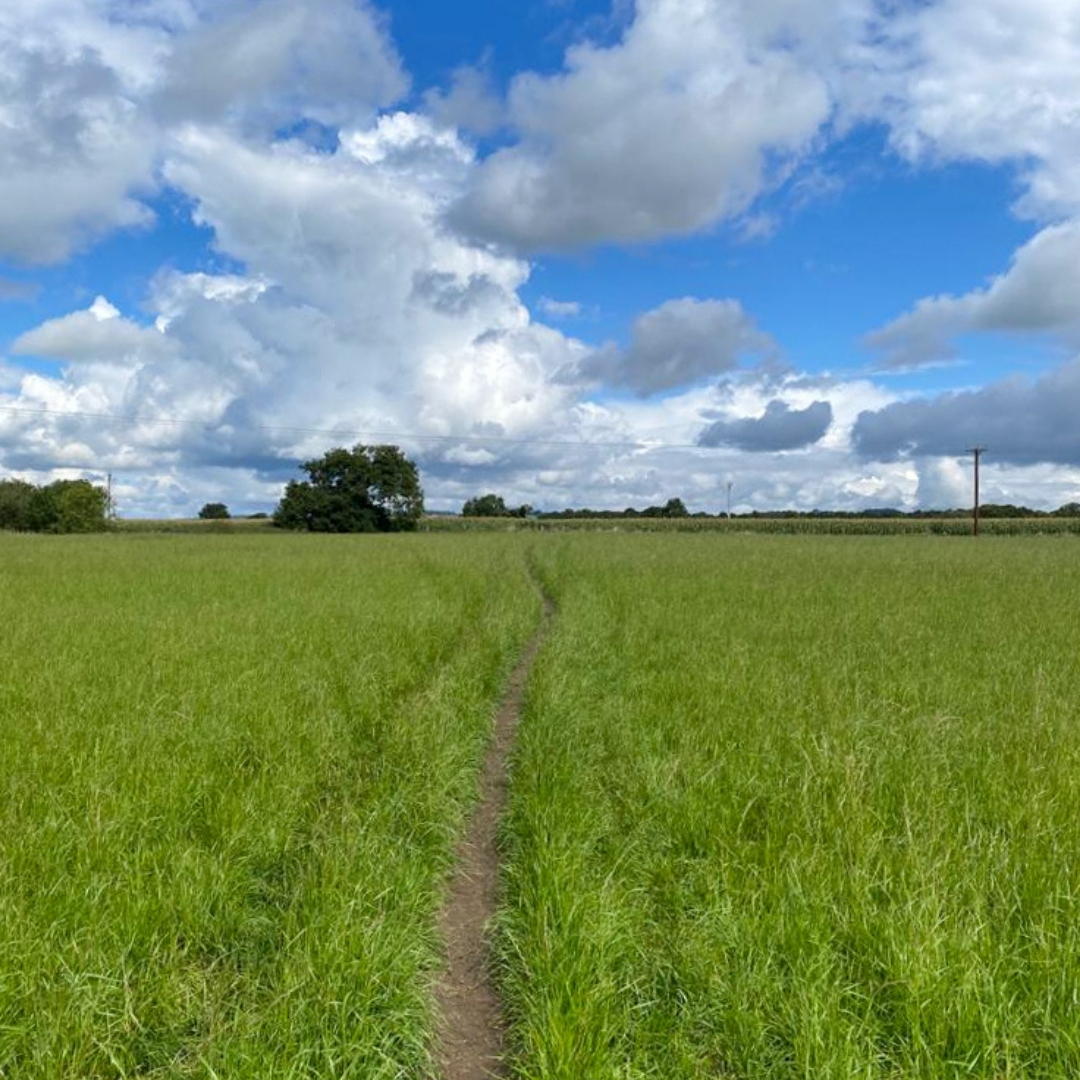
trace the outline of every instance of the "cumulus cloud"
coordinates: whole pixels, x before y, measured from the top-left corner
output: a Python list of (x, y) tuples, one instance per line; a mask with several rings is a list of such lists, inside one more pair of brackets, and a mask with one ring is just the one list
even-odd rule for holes
[(955, 356), (954, 338), (973, 328), (979, 307), (980, 294), (976, 293), (961, 297), (946, 295), (920, 299), (911, 310), (864, 337), (863, 344), (879, 356), (876, 366), (878, 370), (910, 371), (938, 364)]
[(1033, 333), (1054, 332), (1080, 342), (1080, 219), (1045, 228), (1015, 254), (1007, 272), (994, 279), (988, 287), (960, 296), (944, 296), (921, 299), (911, 311), (867, 336), (864, 343), (881, 355), (881, 368), (911, 369), (951, 357), (953, 339), (961, 334), (976, 331)]
[(210, 274), (202, 272), (182, 273), (164, 269), (156, 275), (151, 285), (157, 328), (164, 333), (173, 319), (183, 314), (194, 304), (204, 301), (215, 301), (228, 305), (251, 302), (267, 291), (269, 284), (266, 280), (238, 274)]
[(158, 111), (170, 120), (217, 122), (225, 118), (271, 126), (306, 119), (329, 125), (369, 122), (376, 107), (390, 105), (405, 93), (409, 84), (381, 19), (367, 3), (354, 0), (266, 0), (252, 5), (230, 1), (211, 8), (214, 17), (182, 37), (167, 64), (166, 75), (156, 101)]
[(66, 361), (97, 361), (114, 362), (137, 358), (168, 355), (172, 345), (157, 329), (148, 329), (121, 317), (119, 310), (99, 295), (89, 309), (51, 320), (17, 338), (11, 347), (14, 355), (30, 355)]
[(158, 188), (157, 172), (175, 130), (188, 123), (236, 125), (246, 130), (302, 125), (304, 121), (363, 124), (407, 90), (408, 83), (379, 15), (362, 0), (269, 0), (202, 5), (185, 0), (134, 4), (126, 0), (38, 0), (33, 4), (6, 5), (0, 16), (0, 257), (31, 263), (55, 263), (117, 228), (151, 226), (154, 217), (145, 202)]
[(733, 371), (746, 356), (771, 356), (777, 348), (771, 337), (760, 331), (738, 301), (682, 298), (670, 301), (636, 318), (632, 328), (630, 345), (624, 351), (608, 346), (597, 350), (577, 364), (576, 377), (614, 388), (629, 389), (644, 397)]
[(886, 122), (893, 147), (912, 162), (925, 165), (954, 161), (1013, 165), (1023, 189), (1014, 209), (1049, 225), (1017, 251), (1007, 271), (982, 288), (964, 294), (924, 297), (908, 312), (866, 337), (866, 344), (879, 354), (881, 369), (913, 369), (952, 358), (956, 337), (973, 332), (1051, 333), (1073, 346), (1080, 343), (1080, 294), (1075, 269), (1080, 261), (1080, 48), (1080, 21), (1074, 0), (938, 0), (933, 4), (902, 5), (876, 21), (876, 32), (858, 49), (838, 91), (849, 114)]
[(491, 84), (490, 76), (483, 69), (471, 66), (463, 66), (453, 71), (450, 88), (446, 91), (430, 90), (424, 94), (425, 109), (439, 123), (446, 126), (460, 128), (481, 136), (493, 134), (505, 121), (504, 105)]
[(994, 163), (1019, 162), (1027, 184), (1018, 208), (1038, 217), (1060, 218), (1080, 212), (1080, 164), (1075, 149), (1080, 138), (1080, 20), (1073, 0), (939, 0), (931, 4), (901, 5), (879, 22), (872, 44), (864, 48), (858, 65), (845, 84), (844, 95), (859, 108), (890, 123), (893, 146), (914, 161), (977, 160)]
[(972, 478), (957, 457), (920, 458), (915, 464), (918, 477), (915, 499), (919, 509), (951, 509), (965, 506), (972, 498)]
[[(137, 196), (153, 187), (154, 138), (151, 126), (138, 109), (136, 91), (122, 72), (108, 65), (97, 51), (62, 40), (60, 34), (22, 35), (16, 25), (0, 20), (0, 256), (37, 264), (63, 260), (73, 249), (115, 228), (148, 224), (153, 218)], [(131, 47), (153, 47), (136, 37)]]
[[(1077, 297), (1076, 29), (1062, 0), (947, 0), (888, 8), (862, 0), (813, 5), (785, 0), (639, 0), (615, 43), (575, 45), (557, 74), (521, 74), (497, 102), (481, 69), (459, 69), (447, 89), (422, 95), (423, 111), (384, 111), (408, 91), (408, 80), (379, 13), (361, 1), (41, 0), (0, 7), (0, 259), (55, 261), (113, 229), (150, 224), (145, 198), (163, 184), (181, 193), (233, 273), (159, 273), (148, 285), (145, 326), (103, 300), (21, 334), (14, 349), (63, 363), (54, 377), (0, 362), (0, 464), (33, 477), (112, 467), (126, 512), (185, 512), (212, 497), (266, 509), (299, 459), (357, 439), (399, 441), (420, 463), (434, 507), (451, 508), (485, 489), (540, 506), (658, 504), (678, 494), (695, 510), (723, 507), (725, 479), (734, 477), (736, 508), (913, 505), (945, 492), (950, 453), (934, 432), (991, 445), (990, 460), (1010, 460), (1050, 506), (1076, 496), (1076, 456), (1066, 415), (1080, 383), (1072, 364), (1035, 383), (1021, 380), (980, 391), (901, 403), (867, 380), (802, 379), (767, 366), (777, 349), (736, 300), (672, 299), (635, 319), (625, 348), (594, 348), (536, 319), (571, 319), (577, 304), (548, 298), (530, 312), (520, 299), (531, 265), (505, 253), (680, 236), (729, 220), (762, 237), (783, 221), (756, 201), (854, 116), (886, 121), (896, 148), (915, 162), (960, 159), (1018, 163), (1025, 192), (1020, 209), (1050, 220), (999, 279), (966, 295), (930, 298), (871, 338), (887, 366), (915, 366), (941, 356), (956, 335), (982, 329), (1074, 335)], [(506, 143), (485, 158), (461, 135), (498, 129)]]
[(930, 457), (962, 454), (971, 445), (987, 446), (994, 461), (1023, 465), (1046, 463), (1080, 466), (1080, 426), (1077, 422), (1077, 408), (1080, 403), (1080, 359), (1076, 359), (1032, 381), (1018, 376), (977, 389), (894, 403), (879, 410), (863, 412), (855, 423), (852, 436), (854, 448), (864, 457), (884, 461), (905, 457)]
[[(486, 158), (450, 216), (454, 224), (480, 237), (527, 250), (563, 249), (603, 241), (636, 241), (691, 232), (743, 211), (771, 179), (769, 160), (791, 161), (805, 152), (830, 114), (831, 100), (826, 79), (803, 52), (791, 46), (799, 33), (818, 26), (815, 21), (776, 17), (777, 4), (766, 5), (773, 17), (761, 13), (759, 5), (688, 0), (637, 0), (634, 19), (619, 42), (609, 48), (585, 43), (568, 50), (564, 72), (554, 75), (521, 74), (511, 83), (506, 112), (517, 141)], [(792, 5), (784, 4), (785, 15), (795, 15)], [(837, 14), (818, 18), (831, 23)]]
[[(296, 143), (259, 145), (219, 128), (185, 131), (168, 166), (170, 179), (191, 194), (199, 219), (215, 230), (222, 251), (248, 268), (244, 275), (162, 273), (154, 279), (148, 306), (156, 327), (138, 327), (101, 298), (90, 309), (52, 320), (20, 337), (17, 350), (69, 361), (61, 377), (23, 382), (4, 403), (70, 414), (34, 418), (39, 438), (28, 443), (17, 413), (0, 420), (0, 452), (7, 467), (51, 468), (85, 459), (144, 468), (249, 470), (278, 486), (300, 460), (335, 442), (371, 437), (401, 441), (436, 472), (444, 461), (458, 469), (513, 453), (518, 440), (549, 438), (574, 423), (573, 393), (552, 379), (553, 372), (577, 361), (586, 347), (532, 320), (516, 292), (528, 275), (528, 265), (466, 245), (439, 227), (439, 212), (471, 152), (424, 117), (395, 115), (371, 127), (344, 132), (336, 154), (321, 153)], [(115, 426), (101, 420), (105, 413), (129, 418)], [(491, 439), (491, 447), (473, 445), (468, 437)]]
[(818, 442), (825, 434), (832, 420), (832, 409), (828, 401), (816, 401), (802, 410), (794, 410), (783, 400), (770, 401), (761, 417), (717, 421), (708, 426), (698, 437), (698, 444), (704, 447), (728, 446), (751, 452), (774, 452), (800, 449)]

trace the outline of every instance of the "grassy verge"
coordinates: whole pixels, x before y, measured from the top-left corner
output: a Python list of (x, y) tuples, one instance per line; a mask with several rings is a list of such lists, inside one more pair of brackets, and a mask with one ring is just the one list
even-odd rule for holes
[(509, 893), (502, 917), (504, 978), (518, 1049), (517, 1076), (546, 1080), (677, 1078), (1056, 1078), (1080, 1075), (1080, 660), (1076, 614), (1080, 569), (1074, 542), (1020, 539), (959, 546), (924, 540), (736, 537), (573, 536), (538, 544), (536, 559), (560, 606), (552, 637), (538, 663), (519, 743), (506, 843)]
[(0, 536), (0, 620), (4, 643), (0, 701), (0, 1076), (29, 1080), (85, 1077), (372, 1078), (420, 1074), (429, 1028), (427, 987), (437, 951), (432, 918), (455, 836), (474, 792), (476, 768), (502, 678), (536, 621), (538, 604), (517, 554), (498, 539), (245, 536), (68, 538)]

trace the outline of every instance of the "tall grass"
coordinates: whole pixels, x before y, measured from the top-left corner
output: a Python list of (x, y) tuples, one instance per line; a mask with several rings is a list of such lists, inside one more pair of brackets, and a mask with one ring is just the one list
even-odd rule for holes
[(417, 1076), (424, 1067), (430, 1026), (428, 985), (437, 956), (433, 914), (463, 816), (474, 794), (476, 769), (502, 678), (538, 618), (537, 600), (517, 555), (496, 538), (324, 537), (0, 537), (0, 1076), (28, 1080), (89, 1077), (362, 1078)]
[(548, 1080), (667, 1078), (1058, 1078), (1080, 1075), (1080, 554), (1071, 538), (955, 544), (932, 540), (754, 537), (571, 536), (536, 543), (535, 558), (560, 607), (552, 638), (538, 663), (516, 756), (511, 811), (505, 832), (508, 895), (502, 918), (503, 980), (513, 1018), (518, 1076)]

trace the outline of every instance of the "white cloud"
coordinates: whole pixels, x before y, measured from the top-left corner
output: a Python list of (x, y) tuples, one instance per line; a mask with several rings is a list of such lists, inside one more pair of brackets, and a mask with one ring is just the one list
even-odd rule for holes
[(165, 118), (214, 123), (225, 119), (272, 128), (279, 124), (306, 119), (330, 125), (370, 122), (376, 108), (391, 104), (405, 93), (409, 84), (380, 19), (367, 3), (354, 0), (266, 0), (253, 4), (227, 2), (210, 9), (214, 17), (182, 37), (167, 64), (167, 74), (156, 105)]
[[(43, 406), (65, 412), (88, 411), (139, 417), (121, 424), (67, 417), (35, 417), (39, 440), (0, 439), (8, 468), (49, 468), (72, 463), (67, 434), (76, 429), (97, 461), (190, 477), (208, 468), (249, 469), (280, 483), (300, 459), (337, 442), (353, 442), (365, 431), (387, 436), (470, 435), (491, 437), (492, 444), (411, 442), (433, 469), (470, 469), (517, 454), (513, 440), (544, 438), (573, 424), (573, 396), (551, 376), (583, 354), (584, 347), (533, 321), (515, 292), (529, 274), (526, 264), (467, 246), (438, 227), (439, 214), (470, 154), (453, 136), (420, 117), (397, 116), (344, 135), (337, 154), (319, 153), (296, 144), (260, 145), (220, 129), (186, 129), (176, 144), (168, 175), (196, 200), (199, 218), (214, 228), (221, 251), (249, 267), (246, 275), (162, 274), (154, 280), (149, 304), (157, 328), (135, 326), (104, 301), (23, 334), (18, 350), (84, 362), (55, 379), (26, 383), (4, 405)], [(105, 371), (105, 362), (122, 356), (128, 363), (122, 376)]]
[(134, 361), (169, 355), (172, 345), (158, 330), (145, 328), (121, 317), (119, 311), (103, 297), (98, 296), (89, 309), (51, 320), (21, 335), (11, 346), (14, 355), (30, 355), (71, 362), (89, 361), (110, 362)]
[(609, 345), (589, 355), (563, 377), (599, 382), (609, 387), (630, 389), (644, 397), (732, 371), (748, 356), (770, 356), (777, 350), (770, 336), (760, 331), (738, 301), (683, 298), (669, 301), (637, 318), (633, 325), (630, 346), (623, 352)]
[(264, 0), (204, 5), (185, 0), (134, 3), (127, 0), (39, 0), (6, 5), (0, 13), (0, 257), (35, 263), (57, 262), (116, 228), (151, 226), (154, 217), (144, 201), (158, 189), (157, 170), (175, 127), (189, 122), (230, 124), (248, 130), (312, 121), (332, 124), (369, 122), (375, 110), (398, 99), (409, 87), (380, 16), (361, 0)]
[(471, 448), (467, 446), (453, 446), (442, 456), (445, 462), (454, 465), (462, 465), (470, 467), (480, 467), (494, 465), (498, 460), (497, 456), (490, 451), (482, 448)]
[(123, 73), (109, 66), (97, 52), (69, 47), (60, 34), (19, 34), (19, 28), (0, 22), (0, 256), (39, 264), (61, 260), (77, 247), (115, 228), (148, 225), (152, 216), (136, 197), (153, 186), (154, 133), (125, 83)]
[(993, 163), (1017, 163), (1026, 177), (1027, 190), (1019, 205), (1024, 212), (1053, 219), (1080, 212), (1080, 161), (1075, 150), (1080, 139), (1080, 10), (1075, 0), (938, 0), (929, 4), (902, 6), (881, 23), (873, 46), (864, 51), (862, 67), (844, 88), (850, 99), (864, 98), (855, 106), (889, 121), (895, 147), (913, 160), (976, 160)]
[[(1059, 466), (1042, 464), (1024, 466), (996, 463), (983, 457), (980, 472), (980, 502), (1021, 505), (1044, 509), (1053, 509), (1080, 497), (1080, 473)], [(917, 458), (912, 463), (916, 482), (913, 507), (920, 509), (971, 509), (974, 500), (972, 459), (970, 455)]]
[(178, 273), (173, 271), (162, 271), (151, 284), (155, 309), (157, 313), (155, 324), (160, 331), (165, 332), (172, 320), (185, 312), (192, 304), (201, 300), (217, 301), (226, 304), (250, 303), (265, 293), (270, 284), (266, 281), (237, 274)]
[[(355, 439), (395, 437), (419, 460), (434, 507), (451, 508), (486, 489), (541, 506), (642, 506), (680, 496), (693, 508), (722, 508), (730, 475), (737, 507), (910, 505), (947, 493), (949, 449), (932, 432), (978, 430), (1050, 506), (1076, 494), (1079, 463), (1070, 436), (1078, 391), (1070, 364), (1035, 384), (1020, 380), (970, 395), (902, 402), (867, 380), (803, 379), (767, 363), (776, 347), (736, 300), (673, 299), (636, 318), (626, 349), (594, 349), (533, 319), (519, 296), (532, 268), (523, 261), (462, 240), (447, 222), (522, 250), (686, 235), (728, 219), (763, 237), (778, 221), (754, 201), (830, 137), (837, 110), (889, 122), (895, 146), (913, 161), (972, 160), (1016, 163), (1026, 188), (1021, 210), (1050, 219), (1001, 277), (964, 295), (927, 299), (872, 338), (886, 365), (915, 365), (941, 356), (954, 336), (973, 330), (1075, 334), (1078, 239), (1076, 0), (936, 0), (874, 20), (868, 0), (814, 6), (794, 0), (640, 0), (616, 43), (571, 48), (561, 73), (518, 76), (502, 109), (477, 69), (459, 70), (447, 92), (424, 95), (424, 112), (381, 112), (407, 90), (407, 78), (379, 15), (366, 3), (266, 0), (208, 5), (187, 0), (37, 0), (0, 9), (0, 257), (53, 261), (110, 230), (149, 222), (142, 198), (163, 181), (191, 201), (222, 257), (242, 268), (231, 274), (161, 272), (149, 285), (147, 328), (102, 301), (23, 333), (15, 349), (68, 362), (56, 378), (0, 367), (0, 405), (38, 412), (0, 411), (0, 464), (29, 475), (113, 468), (126, 512), (187, 512), (211, 498), (268, 507), (298, 459)], [(482, 162), (454, 126), (482, 133), (506, 121), (509, 143)], [(555, 320), (580, 314), (577, 303), (546, 298), (536, 311)], [(987, 482), (1006, 492), (1009, 473), (990, 463)], [(704, 430), (735, 448), (695, 446)]]
[[(482, 237), (527, 250), (560, 249), (607, 241), (634, 241), (692, 232), (745, 210), (771, 178), (768, 158), (790, 161), (804, 154), (831, 113), (831, 97), (826, 79), (801, 50), (790, 47), (790, 22), (762, 15), (758, 6), (705, 0), (638, 0), (634, 20), (614, 47), (580, 44), (567, 51), (565, 71), (549, 77), (526, 73), (515, 78), (508, 96), (508, 119), (519, 141), (490, 155), (475, 174), (469, 192), (454, 209), (450, 220)], [(842, 9), (803, 21), (800, 30), (839, 20)], [(771, 4), (768, 11), (795, 14), (797, 7)]]
[(920, 458), (915, 464), (918, 477), (916, 493), (916, 503), (920, 509), (950, 509), (964, 507), (973, 501), (972, 478), (957, 457)]
[(989, 286), (958, 297), (942, 296), (922, 299), (908, 312), (866, 337), (866, 345), (881, 354), (882, 368), (914, 368), (952, 356), (952, 340), (961, 334), (976, 331), (1029, 333), (1052, 332), (1080, 344), (1080, 219), (1047, 228), (1017, 251), (1007, 272), (994, 279)]
[(430, 89), (424, 96), (425, 108), (441, 125), (463, 129), (478, 135), (490, 135), (501, 127), (505, 120), (505, 107), (492, 87), (489, 75), (482, 69), (470, 66), (464, 66), (453, 71), (450, 88), (445, 92)]
[(26, 373), (23, 369), (9, 363), (0, 356), (0, 393), (17, 391)]

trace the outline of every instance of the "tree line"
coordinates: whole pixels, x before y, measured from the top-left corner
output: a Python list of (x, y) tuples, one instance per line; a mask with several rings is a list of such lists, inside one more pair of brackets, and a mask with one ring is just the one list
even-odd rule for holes
[(601, 518), (620, 517), (680, 518), (691, 516), (680, 497), (670, 499), (662, 506), (650, 506), (641, 511), (631, 508), (621, 511), (597, 511), (586, 509), (568, 509), (560, 511), (536, 512), (529, 503), (516, 507), (509, 507), (501, 496), (491, 493), (468, 500), (464, 503), (461, 513), (463, 517), (509, 517), (524, 518), (535, 517), (546, 520), (597, 517)]
[(106, 529), (109, 509), (109, 497), (106, 490), (86, 480), (60, 480), (41, 486), (17, 479), (0, 480), (0, 529), (30, 532), (57, 533), (83, 533)]
[[(570, 508), (552, 511), (536, 511), (527, 504), (516, 508), (508, 506), (501, 496), (491, 493), (465, 501), (460, 514), (466, 517), (534, 517), (540, 520), (667, 518), (721, 518), (729, 516), (723, 512), (712, 514), (702, 511), (691, 513), (680, 498), (671, 498), (663, 506), (653, 505), (640, 509), (629, 507), (620, 510), (581, 508)], [(740, 519), (776, 519), (827, 518), (865, 520), (905, 518), (920, 519), (947, 519), (971, 516), (972, 507), (950, 509), (905, 511), (894, 508), (869, 508), (857, 511), (823, 510), (755, 510), (744, 513), (732, 513), (730, 517)], [(1044, 511), (1011, 504), (981, 504), (980, 516), (987, 519), (998, 518), (1080, 517), (1080, 503), (1069, 502), (1054, 510)]]
[[(290, 481), (273, 516), (273, 524), (280, 528), (318, 532), (390, 532), (415, 530), (423, 513), (423, 494), (416, 465), (394, 445), (357, 445), (350, 449), (338, 447), (300, 465), (309, 479)], [(108, 492), (86, 480), (62, 480), (39, 486), (20, 480), (0, 480), (0, 529), (58, 533), (89, 532), (106, 529), (110, 509)], [(690, 512), (678, 496), (644, 509), (602, 510), (579, 508), (539, 512), (530, 505), (509, 506), (501, 495), (489, 493), (465, 501), (460, 514), (466, 517), (562, 519), (703, 518), (727, 516)], [(792, 519), (821, 517), (857, 519), (964, 517), (971, 509), (901, 511), (894, 508), (872, 508), (859, 511), (759, 511), (730, 515), (736, 518)], [(1069, 502), (1050, 512), (1009, 504), (982, 504), (980, 511), (982, 518), (1080, 517), (1080, 502)], [(224, 503), (206, 503), (198, 514), (201, 519), (228, 519), (231, 515)]]
[[(423, 495), (417, 468), (395, 445), (356, 446), (351, 449), (337, 447), (318, 458), (301, 463), (308, 480), (289, 482), (273, 517), (273, 524), (281, 528), (317, 532), (391, 532), (415, 530), (423, 512)], [(91, 532), (107, 528), (109, 509), (109, 493), (86, 480), (60, 480), (41, 487), (18, 479), (0, 480), (0, 529), (58, 533)], [(202, 520), (224, 520), (232, 517), (225, 503), (206, 503), (198, 513)]]

